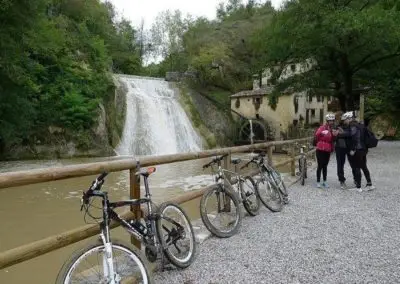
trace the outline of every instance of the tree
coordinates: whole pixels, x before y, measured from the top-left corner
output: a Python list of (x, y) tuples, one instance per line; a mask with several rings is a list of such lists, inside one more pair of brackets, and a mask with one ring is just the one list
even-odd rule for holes
[[(279, 72), (292, 61), (301, 62), (312, 58), (316, 64), (308, 71), (279, 82), (274, 96), (278, 96), (282, 90), (291, 87), (297, 90), (311, 89), (315, 91), (332, 94), (338, 98), (342, 109), (354, 109), (359, 89), (367, 86), (371, 87), (365, 79), (365, 74), (371, 73), (378, 73), (380, 69), (385, 68), (385, 62), (400, 59), (400, 33), (398, 27), (400, 23), (400, 17), (396, 1), (382, 3), (381, 1), (355, 0), (338, 0), (334, 1), (326, 0), (317, 1), (307, 0), (288, 1), (282, 12), (278, 12), (271, 23), (258, 33), (255, 46), (259, 52), (264, 52), (266, 56), (262, 59), (264, 66), (280, 66), (274, 76), (279, 77)], [(385, 37), (381, 32), (385, 30)]]
[(170, 70), (179, 70), (184, 71), (187, 65), (185, 61), (185, 56), (181, 56), (184, 51), (182, 42), (183, 36), (193, 18), (189, 15), (185, 17), (182, 14), (178, 9), (173, 12), (168, 10), (160, 13), (157, 17), (151, 29), (151, 35), (153, 50), (153, 56), (157, 58), (168, 59), (170, 66)]
[(114, 8), (109, 2), (103, 3), (97, 0), (39, 0), (35, 1), (21, 0), (0, 0), (0, 72), (0, 141), (3, 147), (24, 143), (34, 143), (38, 139), (45, 143), (49, 141), (48, 126), (59, 126), (66, 130), (70, 139), (78, 137), (77, 131), (89, 133), (97, 115), (98, 104), (108, 96), (112, 82), (110, 74), (111, 67), (125, 73), (134, 73), (140, 69), (139, 49), (137, 47), (136, 32), (127, 20), (116, 21)]
[(216, 21), (210, 21), (204, 18), (199, 18), (192, 22), (183, 37), (183, 44), (189, 66), (200, 72), (201, 78), (203, 85), (211, 85), (215, 84), (225, 89), (233, 92), (252, 87), (252, 75), (254, 71), (254, 66), (258, 59), (257, 55), (254, 51), (250, 39), (255, 31), (269, 21), (274, 11), (269, 2), (262, 6), (250, 0), (246, 6), (232, 0), (227, 13), (225, 7), (222, 3), (217, 9), (217, 13), (225, 14)]

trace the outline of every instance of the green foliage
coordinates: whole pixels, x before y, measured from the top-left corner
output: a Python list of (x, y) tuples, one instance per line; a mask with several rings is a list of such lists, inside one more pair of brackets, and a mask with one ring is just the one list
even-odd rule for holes
[[(279, 78), (283, 69), (293, 62), (303, 62), (307, 59), (313, 59), (315, 63), (310, 70), (301, 74), (285, 79), (278, 80), (275, 97), (281, 95), (282, 91), (290, 87), (296, 90), (314, 89), (318, 93), (337, 96), (343, 110), (354, 109), (359, 93), (357, 89), (368, 87), (374, 88), (378, 85), (371, 84), (371, 79), (379, 85), (383, 78), (380, 74), (393, 68), (388, 63), (399, 65), (400, 53), (400, 32), (398, 28), (400, 21), (400, 14), (396, 7), (397, 1), (369, 1), (365, 0), (339, 1), (324, 0), (320, 1), (304, 0), (286, 2), (286, 8), (276, 13), (271, 24), (266, 26), (255, 36), (254, 45), (257, 51), (263, 54), (261, 64), (265, 66), (276, 66), (275, 79)], [(386, 35), (381, 36), (384, 30)]]
[(23, 0), (0, 0), (0, 69), (0, 135), (2, 146), (28, 142), (35, 137), (45, 142), (48, 137), (48, 126), (57, 126), (65, 128), (67, 133), (76, 133), (76, 137), (86, 137), (84, 141), (90, 141), (87, 136), (97, 115), (97, 106), (107, 95), (112, 82), (109, 72), (134, 73), (141, 69), (141, 60), (136, 41), (136, 32), (127, 20), (116, 21), (112, 5), (96, 0), (37, 0), (33, 1)]
[(245, 4), (241, 4), (241, 1), (231, 0), (226, 5), (220, 4), (217, 10), (218, 19), (213, 21), (203, 18), (194, 19), (189, 16), (184, 17), (178, 12), (165, 12), (160, 15), (152, 30), (153, 43), (158, 55), (163, 57), (163, 61), (158, 64), (146, 67), (148, 75), (156, 73), (163, 77), (166, 71), (198, 71), (199, 79), (202, 86), (216, 86), (233, 92), (252, 87), (252, 73), (259, 71), (253, 68), (258, 60), (258, 55), (254, 53), (250, 40), (253, 34), (267, 22), (269, 21), (274, 11), (269, 2), (258, 5), (256, 1), (250, 0)]

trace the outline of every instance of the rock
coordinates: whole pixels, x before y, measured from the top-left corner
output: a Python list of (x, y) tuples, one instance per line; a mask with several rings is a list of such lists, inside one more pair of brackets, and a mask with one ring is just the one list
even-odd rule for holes
[(62, 133), (64, 132), (63, 128), (55, 126), (50, 126), (49, 125), (48, 130), (50, 133), (51, 134), (55, 134)]
[(181, 72), (166, 72), (165, 79), (167, 81), (171, 81), (176, 82), (180, 81), (182, 76)]

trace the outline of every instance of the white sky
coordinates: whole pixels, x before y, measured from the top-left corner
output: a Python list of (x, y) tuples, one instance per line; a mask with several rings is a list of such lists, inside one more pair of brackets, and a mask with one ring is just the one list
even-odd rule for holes
[[(169, 9), (172, 11), (178, 9), (184, 14), (188, 13), (194, 16), (204, 16), (210, 19), (214, 19), (216, 16), (216, 8), (218, 3), (222, 2), (226, 3), (226, 0), (107, 0), (112, 3), (113, 3), (117, 10), (117, 12), (132, 22), (135, 27), (139, 27), (142, 17), (144, 20), (145, 29), (150, 29), (152, 24), (158, 13)], [(282, 0), (272, 0), (272, 5), (276, 8), (278, 8), (282, 2)]]

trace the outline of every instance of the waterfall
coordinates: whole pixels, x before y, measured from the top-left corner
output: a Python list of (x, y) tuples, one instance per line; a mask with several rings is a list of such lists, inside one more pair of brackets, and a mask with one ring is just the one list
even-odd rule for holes
[(122, 138), (119, 145), (115, 149), (118, 155), (154, 155), (171, 154), (183, 152), (199, 151), (201, 148), (201, 139), (194, 129), (188, 117), (178, 101), (178, 95), (168, 82), (162, 79), (150, 78), (136, 76), (118, 75), (118, 78), (121, 83), (126, 85), (127, 90), (126, 97), (126, 115), (124, 128)]

